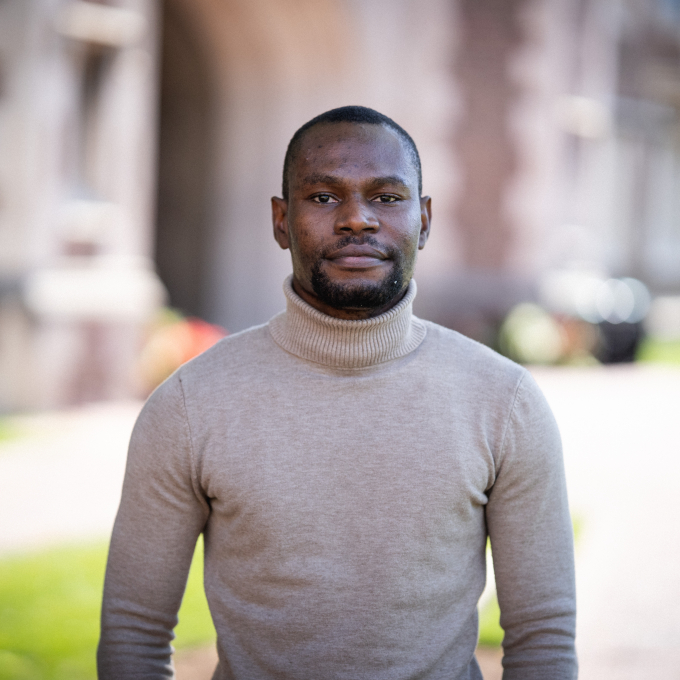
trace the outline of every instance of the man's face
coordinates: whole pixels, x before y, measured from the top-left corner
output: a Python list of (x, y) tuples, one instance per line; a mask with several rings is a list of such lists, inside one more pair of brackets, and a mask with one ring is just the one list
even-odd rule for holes
[(396, 132), (380, 125), (345, 123), (319, 124), (307, 131), (289, 172), (289, 200), (272, 198), (274, 233), (280, 246), (291, 250), (295, 289), (301, 297), (321, 311), (342, 318), (364, 318), (378, 314), (394, 305), (403, 295), (413, 274), (417, 250), (424, 246), (429, 233), (430, 217), (430, 199), (419, 197), (417, 172), (405, 144)]

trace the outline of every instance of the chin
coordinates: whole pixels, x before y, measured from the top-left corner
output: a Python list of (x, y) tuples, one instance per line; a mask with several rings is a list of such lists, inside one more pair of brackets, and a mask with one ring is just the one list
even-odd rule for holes
[(363, 277), (357, 272), (357, 281), (332, 279), (317, 263), (312, 271), (311, 283), (315, 295), (325, 304), (335, 309), (341, 310), (362, 309), (376, 309), (386, 306), (401, 293), (404, 287), (404, 271), (396, 262), (391, 270), (378, 281), (370, 281)]

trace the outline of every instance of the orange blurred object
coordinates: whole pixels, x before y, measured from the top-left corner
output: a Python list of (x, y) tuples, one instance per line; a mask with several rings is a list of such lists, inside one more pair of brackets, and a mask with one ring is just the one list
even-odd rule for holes
[(183, 318), (172, 315), (170, 320), (161, 321), (152, 331), (141, 353), (139, 363), (139, 373), (143, 388), (147, 394), (154, 389), (184, 363), (204, 352), (229, 333), (224, 328), (206, 322), (197, 318)]

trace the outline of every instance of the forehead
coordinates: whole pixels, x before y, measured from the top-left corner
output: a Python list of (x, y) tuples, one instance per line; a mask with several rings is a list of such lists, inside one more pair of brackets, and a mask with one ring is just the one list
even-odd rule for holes
[(294, 184), (312, 174), (320, 173), (355, 179), (364, 179), (400, 175), (417, 186), (417, 172), (405, 142), (397, 132), (383, 125), (344, 122), (319, 124), (307, 131), (301, 139), (299, 150), (290, 169), (290, 182)]

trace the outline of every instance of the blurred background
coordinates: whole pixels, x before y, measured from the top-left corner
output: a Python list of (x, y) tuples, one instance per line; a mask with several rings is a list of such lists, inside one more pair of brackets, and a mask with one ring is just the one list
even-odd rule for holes
[[(0, 547), (0, 678), (92, 678), (91, 649), (96, 632), (103, 543), (115, 512), (129, 431), (143, 397), (176, 367), (225, 335), (265, 321), (285, 305), (281, 285), (291, 266), (270, 235), (269, 197), (280, 194), (281, 165), (288, 140), (297, 127), (324, 110), (347, 104), (368, 105), (390, 116), (411, 133), (422, 154), (425, 193), (433, 196), (433, 235), (418, 264), (416, 313), (473, 337), (533, 369), (561, 423), (577, 535), (580, 583), (582, 678), (680, 678), (678, 494), (672, 474), (678, 470), (680, 363), (680, 1), (669, 0), (0, 0), (0, 415)], [(47, 603), (29, 581), (73, 603), (81, 593), (91, 609), (69, 615), (75, 629), (66, 640), (89, 640), (68, 657), (52, 657), (34, 641), (36, 628), (64, 628), (64, 603)], [(93, 566), (75, 579), (73, 564)], [(491, 624), (488, 645), (499, 642)]]

